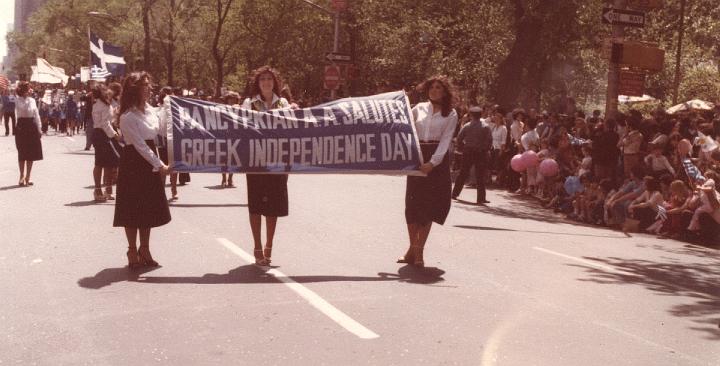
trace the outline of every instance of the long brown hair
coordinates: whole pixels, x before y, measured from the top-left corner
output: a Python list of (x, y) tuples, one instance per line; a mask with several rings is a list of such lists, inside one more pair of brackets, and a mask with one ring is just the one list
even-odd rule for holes
[(253, 71), (250, 76), (246, 88), (245, 93), (247, 98), (251, 98), (257, 95), (261, 94), (259, 84), (259, 79), (261, 75), (265, 73), (269, 73), (273, 78), (274, 82), (273, 89), (273, 93), (279, 97), (283, 88), (283, 82), (278, 71), (274, 69), (267, 65), (258, 68)]
[(430, 78), (417, 86), (417, 91), (421, 93), (429, 100), (429, 91), (433, 84), (437, 82), (444, 88), (444, 96), (440, 102), (442, 110), (442, 116), (447, 117), (451, 112), (456, 103), (456, 98), (454, 92), (454, 87), (447, 77), (442, 75), (438, 75)]
[(107, 87), (103, 84), (98, 84), (92, 89), (93, 101), (100, 101), (107, 105), (111, 104), (110, 103)]
[(136, 108), (143, 109), (145, 101), (141, 100), (141, 92), (144, 82), (151, 83), (151, 78), (150, 74), (144, 71), (139, 72), (133, 72), (126, 76), (123, 83), (122, 93), (120, 99), (120, 109), (118, 115), (118, 124), (120, 116), (132, 108)]

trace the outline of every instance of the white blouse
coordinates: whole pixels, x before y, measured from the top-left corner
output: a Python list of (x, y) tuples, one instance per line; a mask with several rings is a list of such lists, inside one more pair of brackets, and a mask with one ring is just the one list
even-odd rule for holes
[(120, 118), (120, 129), (123, 135), (126, 145), (133, 145), (138, 153), (147, 161), (152, 165), (155, 171), (165, 164), (162, 161), (148, 145), (145, 140), (154, 140), (158, 134), (159, 128), (159, 122), (156, 110), (147, 104), (144, 112), (134, 108), (124, 113)]
[(101, 101), (96, 101), (93, 105), (92, 109), (93, 127), (101, 129), (104, 131), (108, 138), (113, 138), (115, 135), (115, 131), (112, 127), (112, 122), (114, 114), (114, 108), (110, 105), (106, 104)]
[(493, 148), (497, 150), (501, 149), (502, 146), (506, 144), (507, 140), (507, 132), (508, 134), (507, 128), (504, 124), (499, 126), (493, 123), (491, 126), (492, 135), (493, 139)]
[(15, 110), (15, 114), (16, 118), (33, 118), (39, 132), (41, 133), (41, 121), (38, 108), (35, 100), (31, 97), (19, 97), (16, 99)]
[(434, 111), (431, 102), (424, 102), (416, 105), (412, 110), (415, 122), (415, 126), (416, 132), (420, 141), (440, 141), (436, 149), (429, 162), (435, 167), (441, 164), (448, 150), (453, 137), (454, 132), (458, 122), (458, 115), (454, 109), (449, 113), (447, 117), (443, 117), (441, 111)]

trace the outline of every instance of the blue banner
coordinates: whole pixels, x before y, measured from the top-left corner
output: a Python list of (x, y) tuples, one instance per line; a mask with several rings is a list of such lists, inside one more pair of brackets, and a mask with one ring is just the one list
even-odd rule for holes
[(193, 99), (171, 97), (169, 106), (172, 122), (168, 124), (168, 143), (171, 168), (178, 172), (231, 173), (357, 173), (403, 175), (422, 175), (417, 169), (423, 162), (407, 96), (401, 91), (366, 97), (348, 98), (305, 109), (283, 109), (261, 112)]

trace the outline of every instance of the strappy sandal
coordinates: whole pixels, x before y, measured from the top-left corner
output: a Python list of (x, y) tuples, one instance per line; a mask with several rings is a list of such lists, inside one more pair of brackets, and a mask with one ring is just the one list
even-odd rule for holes
[(152, 257), (150, 252), (148, 248), (146, 246), (145, 248), (141, 246), (138, 250), (138, 258), (140, 263), (145, 266), (156, 267), (160, 266), (158, 262), (155, 261)]
[(424, 247), (419, 245), (413, 245), (411, 247), (415, 253), (414, 254), (414, 260), (412, 264), (414, 266), (419, 268), (423, 268), (424, 267), (424, 263), (423, 256)]
[(263, 252), (265, 260), (268, 266), (271, 262), (272, 246), (266, 246)]
[(263, 254), (263, 250), (261, 249), (255, 249), (254, 251), (255, 261), (255, 265), (262, 266), (266, 266), (269, 264), (268, 263)]
[(99, 188), (95, 188), (94, 193), (94, 201), (97, 202), (106, 202), (107, 200), (107, 199), (102, 191), (103, 190)]
[(22, 187), (26, 186), (25, 179), (23, 178), (21, 178), (18, 183), (18, 185)]
[(128, 261), (128, 268), (132, 269), (139, 268), (141, 265), (137, 250), (133, 251), (128, 249), (127, 253)]

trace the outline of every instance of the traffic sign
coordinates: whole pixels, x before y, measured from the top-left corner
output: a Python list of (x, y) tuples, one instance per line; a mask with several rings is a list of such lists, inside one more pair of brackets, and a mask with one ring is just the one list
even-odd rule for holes
[(628, 8), (635, 9), (647, 11), (663, 7), (664, 0), (630, 0), (628, 3)]
[(623, 43), (614, 43), (612, 51), (611, 62), (650, 72), (658, 72), (662, 70), (664, 66), (665, 51), (653, 45), (643, 44), (643, 43), (627, 41)]
[(333, 9), (337, 12), (341, 12), (345, 10), (347, 7), (347, 0), (332, 0), (332, 5)]
[(611, 8), (603, 8), (603, 12), (602, 19), (603, 23), (608, 24), (620, 25), (638, 27), (644, 27), (645, 23), (645, 13), (637, 11), (627, 10), (623, 10)]
[(624, 70), (621, 70), (619, 76), (619, 82), (618, 93), (619, 95), (634, 96), (644, 96), (644, 87), (646, 74), (641, 72), (636, 72)]
[(350, 55), (338, 53), (329, 52), (325, 54), (326, 61), (327, 60), (331, 62), (351, 62), (352, 59)]
[(330, 90), (338, 90), (340, 83), (340, 71), (338, 67), (334, 65), (325, 66), (324, 81), (324, 88)]

